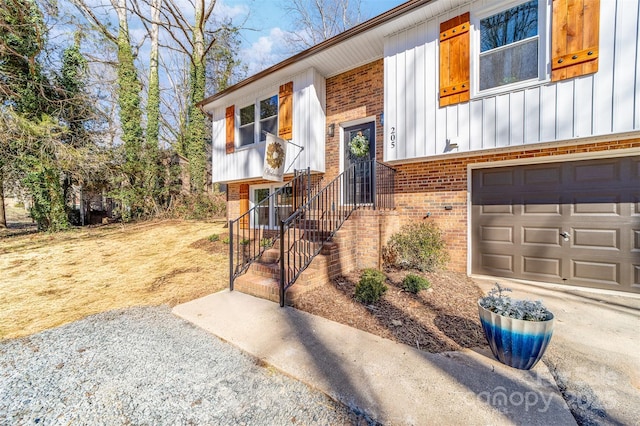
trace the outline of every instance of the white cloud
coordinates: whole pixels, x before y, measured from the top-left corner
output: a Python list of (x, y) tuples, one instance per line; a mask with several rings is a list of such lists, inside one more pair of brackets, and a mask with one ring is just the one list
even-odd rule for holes
[(243, 61), (248, 67), (248, 74), (252, 75), (277, 63), (285, 59), (291, 55), (286, 40), (287, 32), (277, 27), (271, 29), (268, 35), (260, 37), (248, 48), (242, 49), (241, 54)]

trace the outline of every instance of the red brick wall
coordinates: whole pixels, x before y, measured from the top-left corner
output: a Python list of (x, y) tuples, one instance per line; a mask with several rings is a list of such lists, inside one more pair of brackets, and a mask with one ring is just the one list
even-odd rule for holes
[[(443, 231), (450, 256), (449, 269), (466, 273), (467, 263), (467, 187), (468, 183), (467, 166), (470, 164), (543, 157), (634, 148), (640, 148), (640, 139), (622, 141), (602, 142), (575, 145), (528, 149), (501, 153), (491, 153), (466, 157), (448, 158), (394, 166), (398, 171), (396, 178), (396, 207), (400, 217), (400, 223), (405, 224), (418, 221), (435, 221)], [(452, 210), (445, 210), (445, 206), (451, 206)], [(428, 212), (432, 214), (427, 218)]]
[(334, 137), (327, 136), (325, 148), (326, 170), (325, 178), (327, 182), (331, 180), (339, 174), (340, 170), (339, 160), (340, 156), (340, 124), (346, 122), (372, 116), (376, 116), (376, 158), (381, 162), (383, 155), (383, 131), (380, 121), (380, 116), (383, 111), (384, 99), (383, 60), (381, 59), (330, 78), (326, 82), (326, 125), (335, 124)]

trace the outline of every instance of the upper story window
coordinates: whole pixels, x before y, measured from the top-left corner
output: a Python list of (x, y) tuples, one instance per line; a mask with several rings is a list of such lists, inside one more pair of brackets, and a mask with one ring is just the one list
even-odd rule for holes
[(483, 91), (533, 79), (538, 80), (544, 71), (544, 56), (540, 34), (545, 29), (542, 24), (545, 12), (537, 0), (534, 0), (518, 4), (488, 16), (480, 17), (479, 22), (479, 57), (477, 70), (478, 74), (478, 90)]
[(239, 146), (246, 146), (258, 142), (262, 142), (266, 140), (266, 132), (277, 134), (278, 126), (278, 96), (274, 95), (268, 98), (260, 100), (255, 104), (250, 105), (240, 108), (240, 118), (239, 135), (240, 139)]

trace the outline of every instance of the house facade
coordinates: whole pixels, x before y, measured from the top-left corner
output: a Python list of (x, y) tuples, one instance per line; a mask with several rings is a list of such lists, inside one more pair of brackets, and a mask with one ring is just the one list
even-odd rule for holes
[[(264, 71), (201, 102), (213, 123), (213, 181), (228, 184), (228, 216), (233, 220), (280, 185), (262, 178), (266, 131), (291, 141), (286, 150), (285, 181), (297, 169), (307, 169), (329, 181), (350, 165), (350, 141), (363, 134), (369, 144), (369, 156), (396, 169), (394, 199), (398, 225), (432, 220), (443, 230), (451, 259), (448, 268), (469, 274), (495, 276), (640, 293), (640, 79), (639, 4), (633, 0), (562, 0), (502, 1), (412, 0)], [(267, 214), (262, 225), (276, 227), (275, 215)]]

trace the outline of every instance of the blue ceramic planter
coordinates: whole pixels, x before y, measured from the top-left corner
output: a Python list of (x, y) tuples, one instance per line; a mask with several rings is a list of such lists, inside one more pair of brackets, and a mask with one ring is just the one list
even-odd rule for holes
[(553, 325), (554, 320), (553, 315), (548, 321), (528, 321), (505, 317), (497, 314), (486, 309), (478, 303), (479, 314), (483, 330), (486, 338), (495, 357), (503, 363), (515, 368), (527, 370), (533, 368), (543, 355), (552, 337)]

